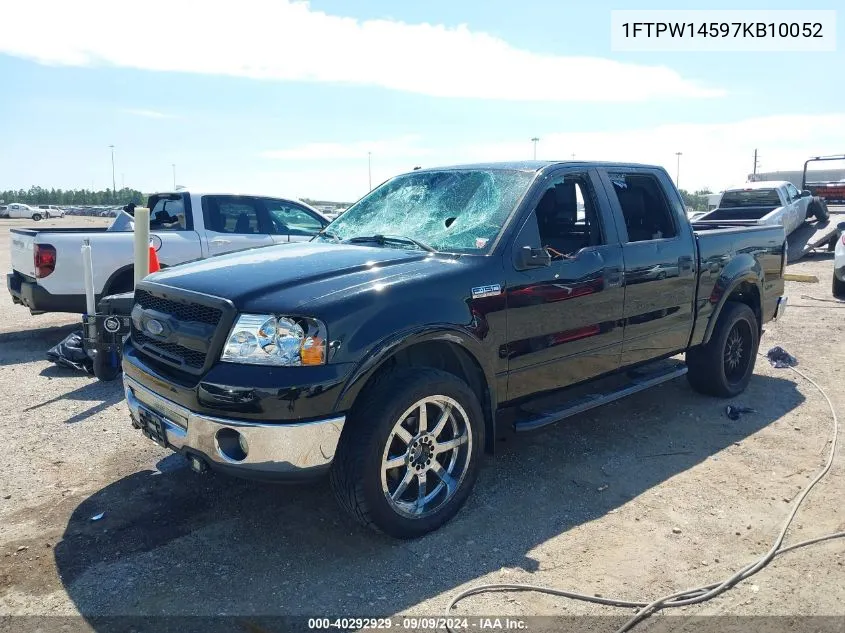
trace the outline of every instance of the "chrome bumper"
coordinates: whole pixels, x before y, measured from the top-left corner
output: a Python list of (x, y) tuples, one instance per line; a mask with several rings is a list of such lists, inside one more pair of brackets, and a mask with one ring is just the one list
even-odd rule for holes
[(788, 299), (786, 296), (780, 296), (777, 301), (775, 313), (772, 320), (775, 321), (782, 317), (786, 310)]
[[(143, 426), (140, 413), (143, 409), (157, 416), (162, 421), (168, 447), (189, 456), (203, 458), (212, 468), (216, 467), (244, 477), (265, 478), (297, 478), (319, 473), (331, 465), (345, 420), (344, 416), (303, 423), (265, 424), (211, 417), (195, 413), (158, 395), (124, 375), (124, 389), (133, 425), (139, 429)], [(238, 444), (241, 436), (245, 444)]]

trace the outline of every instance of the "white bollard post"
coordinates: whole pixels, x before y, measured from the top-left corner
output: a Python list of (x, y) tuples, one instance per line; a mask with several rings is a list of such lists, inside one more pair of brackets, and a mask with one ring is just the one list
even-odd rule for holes
[(135, 286), (141, 280), (149, 274), (150, 209), (143, 207), (136, 207), (134, 213), (134, 278)]
[(96, 313), (95, 295), (93, 277), (93, 265), (91, 248), (90, 244), (90, 240), (85, 238), (81, 250), (83, 265), (84, 286), (86, 301), (86, 311), (87, 315), (92, 316)]

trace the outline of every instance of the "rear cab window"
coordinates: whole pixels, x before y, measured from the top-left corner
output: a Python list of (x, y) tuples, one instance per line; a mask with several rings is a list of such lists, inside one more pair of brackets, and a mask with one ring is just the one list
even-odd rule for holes
[(172, 194), (156, 194), (149, 197), (147, 205), (150, 210), (150, 230), (159, 231), (178, 231), (193, 230), (193, 224), (190, 209), (190, 205), (187, 194), (174, 193)]
[(636, 172), (611, 172), (608, 176), (622, 212), (629, 242), (639, 242), (662, 239), (670, 239), (679, 235), (674, 213), (666, 198), (662, 185), (653, 174)]
[(267, 228), (264, 219), (264, 211), (260, 201), (252, 197), (246, 196), (212, 195), (203, 197), (202, 202), (205, 229), (217, 233), (245, 235), (267, 234), (271, 232)]
[(728, 190), (723, 193), (719, 207), (725, 208), (737, 208), (767, 206), (781, 206), (782, 203), (777, 190), (773, 188), (766, 188), (763, 189)]

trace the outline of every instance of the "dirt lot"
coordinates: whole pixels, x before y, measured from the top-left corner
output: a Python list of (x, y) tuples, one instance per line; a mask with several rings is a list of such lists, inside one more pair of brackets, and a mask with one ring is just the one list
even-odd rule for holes
[[(820, 394), (788, 370), (777, 370), (761, 359), (749, 389), (736, 403), (757, 409), (733, 422), (724, 415), (725, 402), (698, 395), (681, 379), (533, 435), (513, 437), (499, 443), (497, 456), (486, 463), (470, 501), (454, 521), (438, 532), (413, 542), (396, 542), (357, 527), (338, 512), (326, 483), (308, 487), (272, 486), (191, 473), (180, 460), (131, 429), (119, 382), (105, 383), (49, 364), (43, 354), (77, 322), (70, 314), (32, 317), (3, 291), (0, 300), (0, 435), (5, 443), (0, 470), (0, 614), (69, 615), (188, 614), (439, 615), (455, 592), (483, 582), (525, 582), (631, 599), (651, 598), (725, 577), (765, 551), (776, 535), (791, 501), (825, 460), (831, 428), (829, 411)], [(839, 540), (785, 554), (758, 575), (711, 602), (685, 610), (686, 614), (845, 615), (845, 541)], [(790, 266), (788, 271), (819, 276), (819, 284), (787, 282), (791, 305), (784, 319), (767, 327), (761, 349), (781, 345), (800, 359), (801, 367), (826, 389), (840, 411), (845, 409), (845, 310), (841, 305), (805, 299), (801, 295), (830, 299), (832, 256), (823, 253)], [(834, 470), (812, 493), (786, 539), (789, 543), (845, 528), (845, 457), (841, 441)], [(626, 611), (525, 593), (484, 595), (463, 601), (457, 612), (476, 615), (581, 614), (631, 615)], [(0, 220), (0, 270), (9, 270), (8, 228), (18, 221)], [(76, 217), (42, 224), (80, 223)]]

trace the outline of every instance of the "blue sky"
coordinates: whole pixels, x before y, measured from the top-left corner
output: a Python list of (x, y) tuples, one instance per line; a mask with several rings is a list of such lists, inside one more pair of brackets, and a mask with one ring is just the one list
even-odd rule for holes
[[(408, 2), (315, 0), (308, 4), (262, 1), (193, 4), (152, 0), (121, 9), (100, 0), (58, 4), (43, 0), (0, 7), (4, 35), (0, 40), (0, 189), (38, 186), (103, 188), (111, 185), (110, 143), (115, 145), (116, 181), (148, 192), (172, 186), (172, 164), (176, 163), (177, 183), (197, 188), (348, 200), (359, 198), (368, 188), (367, 151), (372, 152), (372, 184), (414, 166), (532, 157), (531, 137), (539, 135), (538, 158), (628, 160), (663, 164), (675, 175), (675, 151), (681, 151), (681, 186), (720, 188), (745, 179), (756, 146), (762, 169), (797, 169), (808, 154), (845, 153), (845, 54), (828, 53), (613, 53), (610, 44), (611, 9), (675, 9), (676, 3), (570, 2), (481, 0)], [(796, 9), (795, 3), (744, 2), (743, 9)], [(822, 0), (810, 9), (835, 9), (838, 3)], [(732, 8), (729, 2), (708, 2), (699, 8)], [(836, 38), (844, 43), (841, 14)], [(191, 13), (189, 6), (203, 6), (202, 14)]]

